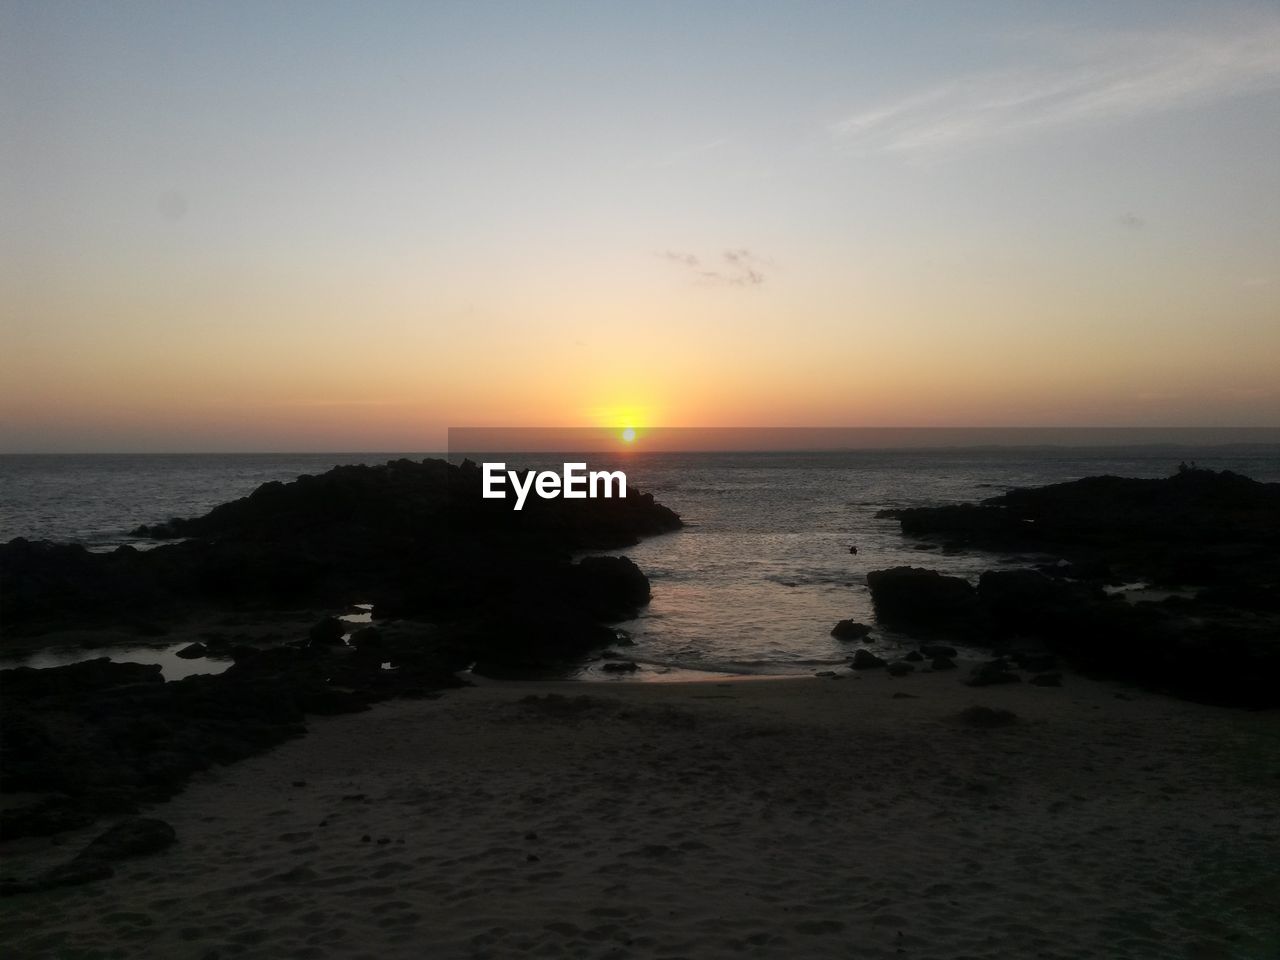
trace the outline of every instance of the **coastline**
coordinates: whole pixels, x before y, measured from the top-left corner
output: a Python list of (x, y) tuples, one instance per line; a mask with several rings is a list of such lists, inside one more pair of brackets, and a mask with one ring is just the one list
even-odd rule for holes
[[(488, 681), (431, 699), (387, 701), (364, 713), (309, 719), (309, 735), (233, 765), (197, 774), (181, 794), (149, 811), (175, 826), (179, 842), (162, 853), (123, 862), (110, 881), (14, 897), (5, 904), (0, 934), (14, 956), (101, 955), (188, 957), (858, 956), (863, 957), (1257, 957), (1280, 944), (1273, 906), (1280, 891), (1280, 818), (1272, 803), (1280, 772), (1280, 716), (1200, 705), (1068, 673), (1060, 690), (1013, 684), (973, 689), (957, 681), (963, 670), (894, 679), (877, 670), (849, 679), (762, 679), (652, 684)], [(101, 829), (101, 825), (57, 838), (27, 838), (4, 845), (8, 872), (30, 872), (64, 860)], [(1012, 725), (987, 729), (958, 718), (973, 704), (1015, 712)]]

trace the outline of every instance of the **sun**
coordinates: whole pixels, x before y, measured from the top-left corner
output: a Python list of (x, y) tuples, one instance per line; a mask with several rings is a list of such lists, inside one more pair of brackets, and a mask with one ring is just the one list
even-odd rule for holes
[(624, 442), (631, 443), (635, 441), (637, 434), (635, 428), (631, 427), (627, 427), (622, 430), (621, 437)]

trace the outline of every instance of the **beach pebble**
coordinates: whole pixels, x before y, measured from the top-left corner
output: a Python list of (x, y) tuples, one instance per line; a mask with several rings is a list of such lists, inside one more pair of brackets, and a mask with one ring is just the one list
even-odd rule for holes
[(176, 657), (187, 659), (191, 659), (200, 658), (206, 656), (208, 651), (204, 644), (199, 642), (195, 642), (175, 652)]
[(1062, 674), (1057, 672), (1038, 674), (1030, 679), (1030, 683), (1034, 685), (1046, 687), (1060, 687), (1062, 684)]
[(902, 660), (889, 662), (886, 668), (889, 674), (896, 677), (906, 675), (914, 672), (915, 668), (914, 664)]
[(958, 655), (958, 651), (952, 646), (941, 644), (922, 644), (919, 649), (923, 656), (936, 659), (941, 657), (950, 658), (954, 658)]

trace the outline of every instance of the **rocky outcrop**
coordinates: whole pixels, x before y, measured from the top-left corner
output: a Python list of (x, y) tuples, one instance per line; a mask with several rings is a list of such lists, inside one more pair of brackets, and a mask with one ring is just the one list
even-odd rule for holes
[(969, 628), (977, 610), (977, 600), (974, 588), (962, 578), (942, 575), (933, 570), (905, 566), (868, 572), (867, 579), (878, 621), (890, 626), (906, 629), (925, 629), (945, 631), (950, 633), (963, 632)]
[[(329, 616), (274, 648), (220, 647), (234, 662), (224, 673), (162, 683), (160, 667), (97, 660), (53, 669), (0, 671), (0, 766), (3, 790), (44, 793), (45, 801), (0, 812), (0, 832), (7, 836), (57, 833), (174, 793), (194, 771), (247, 757), (302, 733), (306, 716), (360, 711), (387, 697), (420, 696), (461, 683), (457, 675), (464, 667), (499, 674), (557, 664), (618, 641), (606, 623), (631, 617), (650, 599), (649, 579), (626, 557), (601, 556), (572, 561), (575, 551), (625, 547), (641, 536), (679, 528), (679, 517), (643, 493), (598, 500), (530, 500), (519, 513), (506, 502), (483, 499), (476, 464), (397, 460), (378, 467), (341, 467), (287, 484), (272, 483), (195, 519), (177, 519), (135, 532), (160, 539), (183, 538), (143, 552), (126, 547), (101, 555), (76, 547), (15, 540), (0, 547), (0, 601), (7, 635), (73, 625), (148, 624), (148, 633), (162, 633), (164, 619), (202, 609), (333, 607), (372, 600), (378, 627), (359, 627)], [(196, 643), (179, 651), (182, 657), (203, 656), (209, 649)], [(66, 882), (94, 871), (69, 870)]]
[[(945, 578), (909, 568), (868, 577), (877, 606), (907, 629), (942, 628), (1008, 654), (1024, 669), (1051, 678), (1057, 656), (1093, 674), (1129, 680), (1187, 697), (1225, 704), (1266, 707), (1280, 704), (1280, 546), (1280, 484), (1263, 484), (1230, 472), (1185, 469), (1165, 480), (1101, 477), (1010, 492), (979, 504), (893, 511), (904, 532), (959, 547), (1055, 554), (1062, 559), (1030, 569), (989, 571), (980, 576), (972, 605), (966, 607), (962, 588), (954, 587), (954, 603), (938, 586)], [(1182, 590), (1164, 600), (1131, 602), (1113, 589), (1118, 582), (1137, 582)], [(912, 616), (912, 596), (926, 614)]]
[(644, 536), (678, 529), (680, 518), (649, 495), (630, 490), (625, 498), (573, 500), (531, 498), (519, 513), (505, 501), (482, 498), (480, 469), (470, 461), (456, 467), (440, 460), (398, 460), (379, 466), (344, 466), (288, 483), (266, 483), (248, 497), (217, 507), (202, 517), (172, 520), (134, 532), (161, 540), (186, 538), (142, 552), (125, 546), (107, 554), (91, 553), (81, 547), (15, 540), (0, 547), (0, 609), (4, 609), (7, 633), (35, 632), (48, 627), (163, 621), (198, 607), (332, 606), (371, 598), (386, 616), (468, 616), (534, 594), (576, 597), (589, 616), (597, 586), (604, 589), (612, 609), (641, 605), (648, 597), (644, 575), (607, 557), (584, 566), (569, 563), (574, 550), (624, 548)]
[(1280, 569), (1280, 484), (1261, 483), (1228, 471), (1185, 469), (1166, 479), (1140, 479), (1102, 476), (1040, 487), (1013, 490), (975, 505), (912, 508), (881, 513), (899, 520), (904, 533), (940, 540), (955, 545), (1002, 551), (1038, 551), (1062, 556), (1061, 575), (1097, 581), (1134, 577), (1162, 584), (1206, 585), (1275, 582)]

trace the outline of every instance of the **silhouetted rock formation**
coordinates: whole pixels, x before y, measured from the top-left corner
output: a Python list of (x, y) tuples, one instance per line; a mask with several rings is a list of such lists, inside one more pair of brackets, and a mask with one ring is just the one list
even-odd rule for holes
[(956, 624), (967, 624), (972, 618), (976, 609), (975, 589), (963, 578), (944, 576), (932, 570), (904, 566), (884, 570), (872, 571), (867, 574), (867, 582), (872, 594), (877, 620), (889, 626), (908, 628), (934, 628), (953, 629)]
[[(1092, 673), (1134, 680), (1196, 699), (1252, 706), (1280, 704), (1280, 484), (1262, 484), (1234, 473), (1187, 469), (1165, 480), (1101, 477), (1010, 492), (975, 505), (907, 509), (881, 514), (899, 519), (904, 533), (937, 539), (952, 545), (1018, 553), (1033, 552), (1062, 558), (1034, 569), (987, 571), (981, 577), (967, 612), (958, 586), (944, 594), (941, 575), (887, 571), (867, 575), (879, 617), (988, 641), (999, 650), (1032, 637)], [(1139, 582), (1180, 592), (1160, 601), (1133, 602), (1105, 588), (1126, 582)], [(1040, 674), (1052, 668), (1052, 657), (1019, 663)]]
[(1092, 580), (1141, 579), (1164, 585), (1259, 584), (1275, 585), (1280, 557), (1280, 484), (1263, 484), (1232, 472), (1188, 469), (1166, 479), (1140, 479), (1105, 476), (1009, 492), (978, 504), (884, 511), (880, 515), (898, 519), (904, 533), (940, 539), (951, 544), (993, 550), (1045, 552), (1061, 556), (1071, 564), (1055, 572)]
[(342, 640), (350, 625), (330, 617), (274, 649), (237, 647), (227, 672), (163, 683), (159, 667), (97, 660), (61, 668), (0, 670), (0, 761), (4, 790), (46, 793), (43, 803), (0, 813), (0, 828), (6, 836), (50, 833), (86, 824), (102, 811), (131, 811), (138, 802), (168, 797), (196, 770), (246, 757), (303, 732), (305, 715), (357, 711), (390, 696), (417, 696), (460, 683), (455, 674), (470, 665), (496, 672), (554, 664), (615, 642), (615, 632), (603, 624), (632, 616), (650, 599), (648, 578), (626, 557), (589, 557), (572, 563), (574, 550), (626, 547), (642, 536), (678, 528), (680, 518), (644, 493), (611, 500), (529, 500), (519, 513), (506, 501), (482, 499), (477, 466), (401, 460), (378, 466), (341, 467), (288, 484), (271, 483), (198, 519), (171, 521), (139, 533), (189, 539), (142, 552), (124, 546), (109, 554), (18, 539), (0, 547), (0, 605), (7, 634), (74, 625), (130, 624), (183, 616), (195, 607), (233, 609), (319, 606), (332, 609), (371, 600), (380, 619), (412, 617), (356, 630), (349, 644)]
[(93, 554), (80, 547), (16, 539), (0, 547), (0, 597), (7, 632), (29, 632), (70, 624), (97, 625), (180, 616), (194, 605), (221, 607), (340, 606), (372, 600), (382, 616), (426, 615), (434, 619), (455, 619), (515, 606), (530, 597), (557, 600), (595, 619), (620, 619), (648, 599), (648, 583), (634, 566), (614, 559), (570, 565), (572, 551), (626, 547), (642, 536), (678, 529), (680, 518), (649, 495), (630, 491), (626, 498), (575, 500), (530, 498), (521, 512), (513, 511), (509, 501), (481, 499), (481, 472), (475, 464), (399, 460), (380, 466), (343, 466), (287, 484), (266, 483), (250, 496), (215, 508), (201, 518), (173, 520), (135, 533), (163, 538), (191, 538), (143, 552), (124, 546), (108, 554)]

